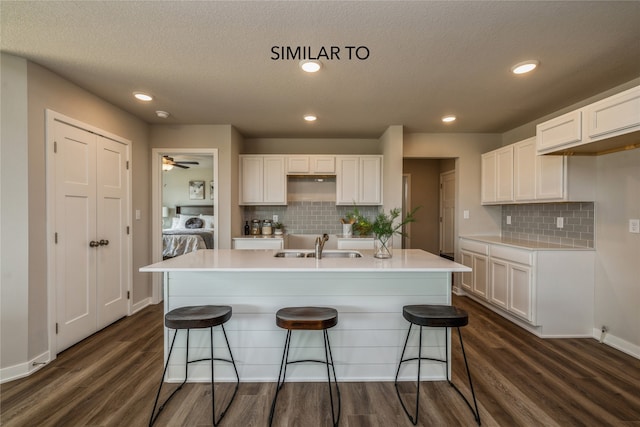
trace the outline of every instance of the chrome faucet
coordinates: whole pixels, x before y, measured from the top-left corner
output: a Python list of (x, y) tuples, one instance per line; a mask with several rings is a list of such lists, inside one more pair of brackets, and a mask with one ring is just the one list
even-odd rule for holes
[(322, 253), (324, 245), (327, 240), (329, 240), (329, 236), (325, 233), (322, 237), (317, 237), (315, 243), (315, 258), (317, 259), (321, 259), (322, 257)]

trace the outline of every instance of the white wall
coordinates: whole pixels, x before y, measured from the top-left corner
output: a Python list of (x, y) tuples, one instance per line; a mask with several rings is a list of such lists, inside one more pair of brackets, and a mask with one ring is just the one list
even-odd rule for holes
[(28, 152), (27, 119), (27, 64), (24, 59), (2, 53), (0, 57), (1, 96), (0, 115), (0, 304), (0, 368), (6, 368), (26, 363), (28, 356), (28, 302), (29, 282), (28, 259), (28, 223), (26, 219), (28, 212)]

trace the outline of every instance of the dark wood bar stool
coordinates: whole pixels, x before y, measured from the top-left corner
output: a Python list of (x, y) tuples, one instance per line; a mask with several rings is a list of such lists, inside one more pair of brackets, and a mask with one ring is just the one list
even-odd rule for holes
[[(178, 308), (170, 311), (165, 315), (165, 324), (167, 328), (175, 329), (168, 356), (156, 397), (149, 424), (152, 426), (168, 402), (186, 383), (188, 375), (188, 364), (197, 362), (206, 361), (211, 361), (212, 418), (214, 427), (218, 425), (233, 401), (237, 393), (239, 382), (239, 376), (231, 350), (224, 325), (232, 316), (232, 308), (227, 306), (203, 305), (205, 306), (190, 306)], [(187, 334), (184, 381), (160, 406), (156, 414), (156, 409), (176, 338), (179, 330), (186, 330)], [(215, 415), (214, 370), (214, 360), (232, 363), (237, 379), (232, 397), (217, 419)], [(189, 361), (189, 337), (191, 329), (202, 329), (209, 328), (211, 338), (210, 345), (211, 357)], [(214, 326), (221, 326), (229, 353), (230, 359), (214, 358), (213, 331)]]
[[(471, 410), (478, 425), (481, 425), (480, 417), (475, 394), (464, 348), (460, 327), (468, 325), (468, 312), (453, 306), (441, 305), (408, 305), (403, 307), (403, 316), (410, 324), (395, 379), (395, 386), (398, 397), (405, 412), (414, 425), (418, 424), (420, 381), (420, 368), (422, 359), (446, 363), (447, 381), (463, 399)], [(471, 392), (473, 399), (474, 407), (451, 380), (449, 373), (449, 352), (447, 336), (447, 331), (453, 327), (457, 328)], [(398, 389), (398, 376), (403, 362), (418, 360), (416, 403), (415, 417), (411, 415), (407, 409)], [(422, 327), (445, 328), (445, 359), (422, 357)], [(418, 357), (404, 359), (404, 356), (413, 324), (420, 326)]]
[[(335, 372), (335, 368), (330, 345), (327, 329), (331, 328), (337, 324), (338, 318), (338, 311), (332, 308), (320, 307), (287, 307), (279, 310), (276, 314), (276, 323), (280, 328), (287, 329), (282, 361), (274, 398), (271, 407), (269, 418), (270, 427), (274, 417), (277, 399), (280, 390), (285, 382), (287, 365), (295, 363), (308, 362), (322, 363), (326, 365), (333, 426), (337, 426), (339, 421), (341, 408), (340, 399), (340, 393)], [(291, 342), (292, 330), (322, 330), (324, 337), (325, 360), (289, 360), (289, 350)], [(333, 374), (338, 403), (337, 416), (336, 416), (334, 407), (332, 387), (331, 388), (330, 365)]]

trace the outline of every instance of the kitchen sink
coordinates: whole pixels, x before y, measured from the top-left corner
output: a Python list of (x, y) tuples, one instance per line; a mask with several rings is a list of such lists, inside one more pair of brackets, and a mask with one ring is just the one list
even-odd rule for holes
[[(360, 252), (351, 250), (324, 250), (322, 253), (322, 258), (359, 258), (363, 256)], [(281, 258), (314, 258), (315, 256), (314, 251), (300, 250), (285, 250), (277, 252), (274, 256)]]

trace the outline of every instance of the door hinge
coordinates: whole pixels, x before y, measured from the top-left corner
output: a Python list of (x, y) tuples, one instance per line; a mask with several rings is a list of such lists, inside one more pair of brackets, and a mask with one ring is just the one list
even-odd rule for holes
[(58, 242), (58, 234), (56, 231), (54, 234), (54, 243), (57, 244)]
[(55, 328), (55, 333), (58, 334), (59, 328), (58, 329), (58, 324), (56, 321)]
[(130, 298), (130, 291), (127, 291), (127, 300), (131, 299)]
[(54, 150), (53, 149), (54, 153), (57, 153), (57, 141), (54, 141), (54, 148), (53, 146)]
[(126, 161), (126, 169), (129, 170), (129, 161)]
[(127, 226), (126, 229), (126, 234), (129, 235), (130, 233), (130, 226)]

